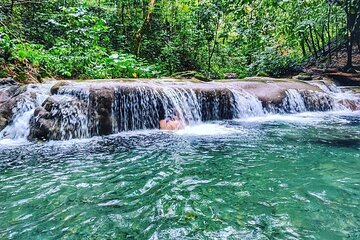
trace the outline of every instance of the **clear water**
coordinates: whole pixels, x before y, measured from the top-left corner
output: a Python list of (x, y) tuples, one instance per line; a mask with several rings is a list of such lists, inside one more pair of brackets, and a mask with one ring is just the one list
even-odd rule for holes
[(272, 115), (222, 122), (213, 122), (188, 128), (177, 132), (141, 131), (85, 140), (77, 140), (39, 144), (6, 140), (0, 141), (0, 239), (327, 239), (360, 239), (360, 113), (335, 113), (306, 113), (291, 115)]

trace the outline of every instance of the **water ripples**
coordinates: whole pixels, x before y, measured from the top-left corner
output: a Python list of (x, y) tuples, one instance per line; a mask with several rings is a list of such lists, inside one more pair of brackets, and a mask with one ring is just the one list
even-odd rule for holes
[(27, 145), (0, 147), (0, 239), (33, 239), (38, 238), (53, 239), (66, 238), (111, 239), (255, 239), (336, 239), (348, 237), (355, 239), (359, 234), (358, 228), (360, 216), (358, 211), (360, 194), (359, 145), (338, 141), (347, 137), (358, 140), (358, 126), (353, 124), (358, 118), (350, 117), (348, 123), (340, 122), (325, 126), (321, 125), (314, 127), (307, 125), (299, 126), (301, 131), (292, 124), (244, 123), (233, 121), (213, 123), (211, 127), (221, 127), (211, 131), (228, 130), (223, 134), (208, 135), (195, 133), (180, 134), (155, 131), (127, 133), (101, 138)]

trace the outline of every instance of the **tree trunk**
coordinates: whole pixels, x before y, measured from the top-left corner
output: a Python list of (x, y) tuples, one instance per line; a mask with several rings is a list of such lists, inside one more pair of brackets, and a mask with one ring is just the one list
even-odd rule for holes
[(299, 34), (301, 39), (300, 42), (300, 44), (302, 51), (303, 58), (307, 57), (306, 56), (305, 42), (303, 38), (302, 39), (301, 34)]
[(15, 0), (11, 0), (10, 11), (10, 15), (12, 16), (13, 15), (13, 11), (14, 5)]
[(303, 32), (302, 36), (303, 34), (303, 38), (305, 42), (307, 47), (308, 47), (309, 53), (312, 54), (312, 49), (309, 41), (305, 34)]
[(218, 43), (217, 44), (218, 33), (220, 25), (221, 16), (219, 14), (217, 21), (214, 36), (214, 42), (212, 48), (210, 47), (211, 45), (211, 41), (208, 42), (208, 49), (209, 53), (208, 62), (208, 72), (210, 75), (211, 67), (211, 63), (215, 50), (216, 47)]
[(318, 58), (317, 51), (313, 35), (312, 27), (310, 24), (309, 27), (310, 37), (314, 53), (314, 55), (316, 59)]
[(320, 38), (320, 33), (316, 30), (318, 29), (314, 28), (314, 32), (316, 43), (316, 47), (317, 45), (316, 49), (319, 51), (321, 50), (321, 46), (319, 38)]
[(145, 33), (146, 33), (150, 26), (152, 18), (153, 13), (155, 8), (156, 0), (150, 0), (149, 2), (146, 16), (142, 25), (138, 30), (135, 35), (134, 44), (134, 51), (137, 56), (139, 56), (141, 47), (142, 40)]
[(328, 51), (329, 63), (330, 65), (332, 61), (331, 46), (331, 32), (330, 34), (331, 30), (330, 25), (331, 17), (331, 13), (332, 7), (330, 2), (328, 12), (327, 24), (327, 28), (328, 42)]

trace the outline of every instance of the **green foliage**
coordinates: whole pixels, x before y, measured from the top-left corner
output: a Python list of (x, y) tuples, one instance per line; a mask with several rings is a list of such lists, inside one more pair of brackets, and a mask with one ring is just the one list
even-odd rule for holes
[[(34, 67), (42, 66), (40, 72), (42, 76), (56, 76), (64, 78), (92, 78), (96, 79), (101, 78), (115, 78), (128, 77), (132, 78), (143, 77), (156, 77), (161, 75), (162, 71), (161, 67), (156, 65), (151, 65), (143, 60), (139, 60), (130, 54), (118, 53), (114, 53), (110, 55), (106, 53), (105, 49), (100, 47), (87, 49), (86, 51), (64, 46), (55, 46), (49, 50), (45, 51), (41, 45), (21, 43), (14, 41), (18, 43), (13, 43), (13, 47), (10, 52), (5, 53), (9, 55), (8, 61), (17, 66), (14, 73), (19, 77), (23, 78), (24, 69), (20, 66), (29, 63)], [(2, 76), (7, 77), (3, 71)]]
[(249, 70), (253, 75), (268, 76), (272, 76), (277, 77), (288, 74), (294, 72), (300, 71), (300, 65), (296, 58), (291, 56), (287, 56), (278, 52), (276, 49), (269, 47), (262, 51), (257, 54), (253, 63), (249, 66)]
[[(77, 1), (66, 1), (54, 0), (16, 4), (10, 9), (11, 4), (6, 4), (0, 10), (0, 21), (4, 27), (0, 28), (0, 58), (4, 60), (8, 66), (6, 72), (10, 73), (24, 71), (31, 65), (43, 76), (55, 76), (63, 78), (108, 78), (131, 77), (155, 77), (181, 71), (196, 70), (211, 77), (223, 78), (226, 73), (236, 73), (238, 77), (257, 75), (279, 76), (296, 71), (300, 62), (309, 57), (317, 57), (327, 51), (329, 41), (340, 35), (346, 36), (346, 0), (336, 1), (316, 0), (312, 1), (262, 0), (202, 0), (156, 1), (154, 9), (147, 9), (148, 1), (117, 0), (91, 1), (87, 0)], [(137, 45), (136, 38), (141, 40), (139, 53), (133, 49)], [(357, 9), (353, 5), (349, 11), (353, 16)], [(137, 38), (140, 32), (142, 38)], [(148, 26), (140, 31), (144, 25)]]

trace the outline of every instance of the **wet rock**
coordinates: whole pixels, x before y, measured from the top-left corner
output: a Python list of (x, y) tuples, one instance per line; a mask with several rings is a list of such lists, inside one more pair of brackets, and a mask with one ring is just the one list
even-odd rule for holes
[(14, 113), (13, 110), (15, 107), (18, 101), (21, 101), (22, 97), (21, 95), (23, 92), (19, 90), (19, 86), (15, 85), (2, 89), (0, 89), (0, 131), (2, 131), (9, 123)]
[(335, 102), (333, 98), (329, 95), (327, 93), (303, 90), (302, 92), (301, 90), (301, 96), (303, 97), (306, 108), (309, 111), (328, 111), (333, 110), (335, 106)]
[(9, 86), (13, 86), (17, 85), (16, 81), (13, 78), (9, 77), (7, 78), (1, 78), (0, 81), (0, 87)]
[(28, 138), (28, 140), (38, 140), (45, 141), (49, 140), (51, 133), (52, 130), (53, 132), (52, 124), (53, 124), (50, 118), (49, 119), (50, 113), (47, 111), (42, 107), (38, 107), (35, 111), (33, 116), (30, 120), (30, 132)]
[(57, 83), (51, 88), (50, 92), (52, 96), (53, 95), (58, 94), (59, 89), (64, 86), (68, 85), (70, 83), (63, 81), (61, 81)]
[(340, 104), (344, 106), (348, 109), (352, 111), (359, 111), (360, 109), (360, 102), (355, 100), (349, 99), (343, 99), (339, 101)]
[(8, 124), (8, 119), (4, 117), (0, 117), (0, 131), (4, 129)]
[(90, 106), (89, 104), (90, 110), (91, 122), (97, 123), (93, 125), (91, 131), (92, 135), (98, 135), (102, 136), (104, 135), (108, 135), (112, 133), (112, 105), (114, 97), (114, 89), (108, 88), (101, 89), (94, 89), (90, 90), (89, 100)]
[(201, 113), (201, 120), (204, 121), (216, 120), (227, 119), (231, 119), (233, 116), (232, 101), (233, 97), (232, 92), (228, 89), (223, 89), (201, 90), (200, 89), (195, 92), (197, 96), (200, 101)]
[(42, 107), (36, 109), (33, 116), (30, 120), (30, 133), (28, 137), (29, 140), (66, 140), (76, 138), (90, 137), (87, 133), (86, 123), (87, 119), (86, 114), (88, 110), (88, 106), (83, 102), (72, 96), (51, 96), (44, 102)]

